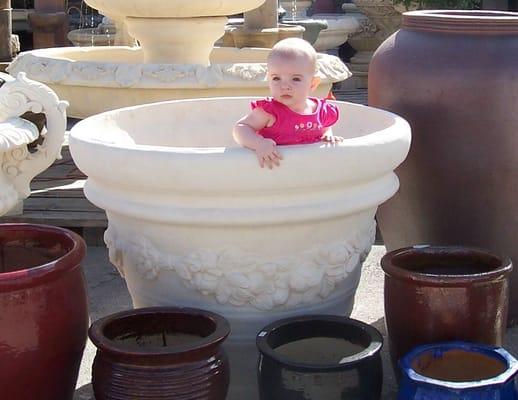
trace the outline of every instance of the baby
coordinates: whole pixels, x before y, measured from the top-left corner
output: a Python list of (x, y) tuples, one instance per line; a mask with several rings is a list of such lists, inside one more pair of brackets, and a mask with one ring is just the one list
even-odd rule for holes
[(267, 76), (271, 97), (263, 100), (254, 101), (251, 105), (252, 111), (238, 121), (234, 127), (233, 136), (236, 141), (243, 146), (255, 151), (261, 167), (267, 166), (271, 169), (275, 166), (279, 166), (282, 156), (276, 145), (301, 144), (314, 143), (322, 140), (334, 143), (344, 139), (333, 136), (330, 127), (338, 121), (339, 113), (337, 107), (321, 99), (310, 97), (311, 92), (319, 85), (320, 80), (316, 75), (316, 52), (312, 46), (304, 40), (295, 38), (280, 40), (272, 49), (267, 60), (268, 72)]

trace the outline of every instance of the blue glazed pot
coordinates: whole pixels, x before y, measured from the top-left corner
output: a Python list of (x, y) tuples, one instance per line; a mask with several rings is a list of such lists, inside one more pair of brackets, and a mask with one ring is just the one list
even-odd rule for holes
[(518, 371), (518, 361), (504, 349), (497, 347), (479, 344), (463, 342), (448, 342), (436, 344), (430, 344), (417, 347), (399, 360), (403, 376), (400, 383), (398, 400), (431, 400), (518, 400), (518, 390), (514, 379)]

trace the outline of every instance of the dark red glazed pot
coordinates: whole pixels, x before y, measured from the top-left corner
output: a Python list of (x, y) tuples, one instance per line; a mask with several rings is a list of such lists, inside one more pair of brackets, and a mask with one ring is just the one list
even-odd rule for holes
[(225, 400), (229, 382), (229, 366), (227, 357), (221, 346), (230, 332), (229, 324), (222, 316), (206, 311), (197, 309), (166, 307), (152, 307), (125, 311), (108, 316), (93, 323), (89, 331), (90, 340), (98, 347), (92, 370), (92, 382), (96, 400), (127, 400), (131, 399), (148, 400), (156, 399), (169, 400)]
[(77, 234), (61, 228), (41, 225), (17, 224), (0, 224), (0, 398), (8, 400), (72, 400), (83, 351), (87, 340), (88, 314), (85, 280), (80, 264), (85, 255), (85, 243)]
[(389, 347), (393, 365), (405, 354), (418, 345), (450, 341), (466, 341), (501, 346), (504, 340), (508, 304), (509, 278), (512, 268), (511, 261), (496, 256), (484, 250), (462, 247), (449, 247), (415, 246), (392, 251), (381, 258), (381, 265), (385, 274), (384, 300), (385, 308), (385, 319), (389, 341)]
[[(514, 263), (518, 262), (518, 246), (515, 239), (518, 228), (518, 116), (516, 98), (518, 91), (518, 13), (493, 11), (417, 11), (403, 14), (402, 28), (390, 37), (377, 49), (369, 68), (368, 99), (369, 105), (391, 111), (404, 117), (412, 126), (412, 144), (408, 157), (396, 171), (400, 181), (400, 189), (394, 197), (379, 207), (377, 217), (384, 242), (389, 250), (420, 243), (462, 245), (486, 248), (496, 253), (510, 256)], [(518, 323), (518, 269), (511, 276), (509, 324)]]

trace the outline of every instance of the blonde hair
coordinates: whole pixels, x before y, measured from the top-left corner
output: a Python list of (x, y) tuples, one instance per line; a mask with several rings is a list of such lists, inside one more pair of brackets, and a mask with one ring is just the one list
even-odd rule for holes
[(310, 43), (300, 38), (287, 38), (276, 43), (269, 54), (267, 60), (267, 64), (274, 58), (281, 58), (293, 60), (294, 59), (301, 58), (306, 60), (316, 73), (317, 67), (317, 53)]

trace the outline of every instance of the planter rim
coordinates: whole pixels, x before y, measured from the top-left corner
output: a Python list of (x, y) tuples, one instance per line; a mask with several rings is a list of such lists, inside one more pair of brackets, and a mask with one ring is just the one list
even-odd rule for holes
[(0, 223), (0, 234), (3, 232), (28, 232), (27, 238), (34, 234), (49, 233), (57, 234), (72, 244), (71, 249), (62, 256), (43, 264), (30, 268), (0, 273), (0, 289), (12, 290), (29, 284), (35, 280), (50, 278), (65, 271), (74, 269), (79, 266), (86, 253), (86, 245), (81, 236), (67, 229), (60, 227), (40, 224), (18, 223)]
[(422, 10), (403, 12), (401, 28), (436, 31), (487, 32), (499, 33), (506, 32), (518, 32), (518, 13), (492, 10)]
[[(389, 276), (403, 280), (425, 283), (431, 286), (439, 285), (440, 286), (463, 286), (500, 279), (512, 272), (513, 265), (510, 259), (506, 257), (500, 257), (485, 249), (474, 247), (458, 246), (415, 245), (394, 250), (387, 253), (381, 258), (381, 266), (386, 276)], [(393, 257), (408, 253), (420, 253), (425, 254), (430, 252), (430, 250), (437, 254), (442, 251), (449, 251), (455, 254), (470, 253), (483, 254), (500, 260), (500, 265), (496, 268), (490, 271), (473, 274), (455, 275), (433, 274), (427, 274), (403, 268), (396, 265), (392, 262)]]
[[(89, 329), (88, 334), (95, 346), (103, 351), (118, 355), (122, 355), (133, 358), (153, 356), (154, 357), (180, 355), (195, 350), (202, 350), (208, 347), (217, 345), (225, 340), (230, 333), (230, 326), (227, 320), (221, 315), (205, 310), (193, 308), (181, 307), (157, 306), (159, 307), (150, 307), (127, 310), (112, 314), (99, 319), (93, 323)], [(103, 333), (106, 326), (120, 319), (137, 316), (148, 315), (152, 314), (175, 315), (200, 316), (212, 321), (215, 325), (215, 330), (209, 335), (205, 337), (201, 337), (199, 341), (175, 346), (173, 351), (170, 346), (163, 349), (155, 348), (145, 351), (132, 351), (107, 338)]]
[[(352, 367), (378, 353), (381, 349), (383, 345), (383, 338), (379, 331), (370, 325), (358, 320), (347, 317), (334, 315), (319, 315), (297, 316), (279, 320), (272, 323), (263, 328), (256, 336), (256, 345), (261, 354), (300, 371), (324, 371), (328, 372), (344, 370), (345, 368)], [(353, 326), (362, 330), (371, 338), (371, 342), (368, 347), (356, 354), (343, 358), (343, 363), (333, 364), (313, 364), (296, 362), (275, 352), (273, 348), (268, 343), (268, 338), (273, 332), (294, 322), (298, 323), (303, 322), (321, 322), (325, 323), (330, 322), (339, 323), (345, 326)]]
[[(424, 384), (444, 387), (452, 389), (474, 389), (487, 386), (498, 385), (504, 383), (514, 376), (518, 371), (518, 361), (511, 354), (501, 347), (458, 341), (435, 343), (418, 346), (412, 350), (400, 359), (399, 363), (402, 370), (410, 379)], [(495, 377), (476, 381), (459, 382), (445, 381), (428, 377), (417, 373), (411, 366), (412, 360), (423, 353), (434, 350), (464, 350), (471, 353), (478, 353), (502, 361), (506, 364), (506, 371)]]

